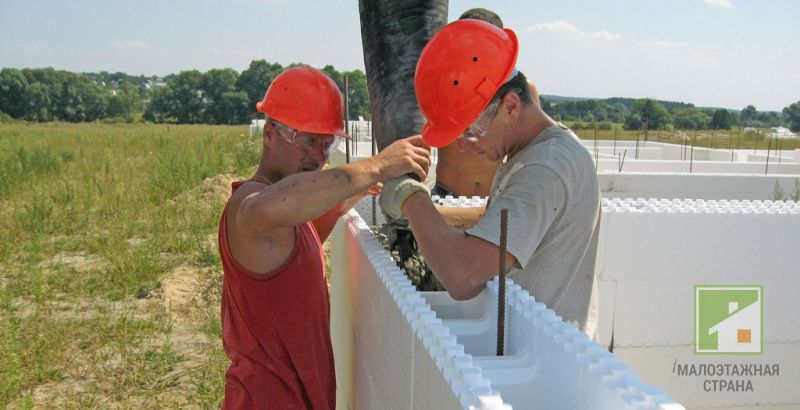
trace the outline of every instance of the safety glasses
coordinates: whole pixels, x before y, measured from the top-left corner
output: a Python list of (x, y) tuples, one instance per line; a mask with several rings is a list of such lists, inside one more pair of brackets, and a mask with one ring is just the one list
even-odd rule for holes
[(270, 120), (271, 125), (283, 139), (292, 144), (305, 151), (312, 151), (322, 149), (323, 153), (327, 157), (337, 148), (340, 142), (341, 138), (333, 135), (328, 135), (308, 134), (274, 120)]
[(501, 100), (498, 98), (493, 101), (484, 109), (476, 120), (466, 129), (462, 135), (457, 138), (468, 141), (473, 143), (478, 141), (484, 137), (492, 120), (498, 111)]

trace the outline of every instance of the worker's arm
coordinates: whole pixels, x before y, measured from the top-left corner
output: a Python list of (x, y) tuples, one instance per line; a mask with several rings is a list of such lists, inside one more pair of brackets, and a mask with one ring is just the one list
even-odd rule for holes
[(345, 214), (351, 209), (363, 198), (367, 196), (375, 196), (380, 194), (380, 184), (376, 184), (366, 190), (338, 204), (321, 216), (312, 221), (318, 233), (321, 242), (324, 242), (335, 226), (339, 218)]
[(452, 207), (438, 206), (437, 204), (436, 208), (446, 221), (450, 225), (458, 228), (465, 229), (475, 225), (481, 216), (485, 211), (485, 206), (464, 208), (458, 207)]
[[(479, 294), (491, 278), (499, 273), (499, 246), (481, 239), (468, 235), (464, 232), (449, 225), (424, 193), (418, 192), (411, 195), (403, 204), (403, 213), (408, 219), (422, 253), (433, 272), (454, 299), (465, 300), (473, 298)], [(507, 251), (505, 264), (507, 269), (515, 265), (516, 259)]]
[(424, 179), (430, 166), (430, 154), (429, 149), (418, 135), (395, 142), (375, 156), (361, 161), (326, 170), (293, 174), (245, 198), (238, 209), (236, 220), (237, 227), (245, 234), (252, 237), (262, 237), (272, 230), (293, 226), (316, 219), (332, 209), (341, 202), (363, 192), (380, 181), (413, 172)]

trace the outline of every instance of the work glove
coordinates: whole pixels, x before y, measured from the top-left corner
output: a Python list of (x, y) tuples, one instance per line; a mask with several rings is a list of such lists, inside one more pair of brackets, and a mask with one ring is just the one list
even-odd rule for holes
[(380, 195), (379, 202), (381, 207), (387, 215), (392, 219), (399, 219), (403, 217), (402, 211), (402, 207), (404, 203), (410, 196), (416, 192), (422, 192), (429, 196), (430, 188), (424, 183), (416, 180), (406, 175), (398, 177), (388, 180), (383, 183), (383, 187)]

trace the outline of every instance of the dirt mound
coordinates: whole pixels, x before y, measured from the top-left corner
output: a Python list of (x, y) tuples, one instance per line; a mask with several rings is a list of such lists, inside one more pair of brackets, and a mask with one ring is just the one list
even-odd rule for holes
[(201, 273), (199, 269), (187, 266), (179, 266), (168, 274), (161, 282), (162, 294), (164, 307), (168, 310), (177, 321), (193, 321), (197, 318), (198, 314), (205, 306), (202, 297), (204, 287), (202, 282)]
[(224, 203), (229, 197), (231, 193), (231, 183), (237, 179), (233, 174), (220, 174), (215, 176), (206, 178), (202, 183), (200, 187), (200, 191), (205, 202), (215, 204), (220, 203)]
[(173, 205), (180, 202), (198, 202), (205, 206), (212, 207), (219, 207), (223, 205), (230, 196), (232, 182), (239, 179), (232, 174), (219, 174), (219, 175), (208, 177), (199, 185), (192, 188), (167, 201), (168, 204)]

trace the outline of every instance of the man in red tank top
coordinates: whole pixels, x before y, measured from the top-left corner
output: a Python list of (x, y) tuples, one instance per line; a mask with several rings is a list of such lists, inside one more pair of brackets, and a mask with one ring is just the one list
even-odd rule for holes
[(220, 221), (219, 244), (224, 274), (222, 298), (223, 346), (232, 364), (227, 372), (223, 408), (312, 409), (335, 409), (335, 373), (329, 326), (329, 303), (321, 242), (329, 235), (337, 220), (363, 196), (380, 192), (379, 182), (413, 172), (424, 180), (430, 166), (430, 150), (419, 136), (397, 141), (370, 159), (325, 170), (321, 168), (339, 138), (350, 138), (343, 132), (342, 97), (334, 82), (318, 70), (308, 67), (294, 67), (287, 70), (274, 79), (257, 109), (268, 117), (263, 132), (263, 154), (255, 175), (248, 180), (235, 182)]

